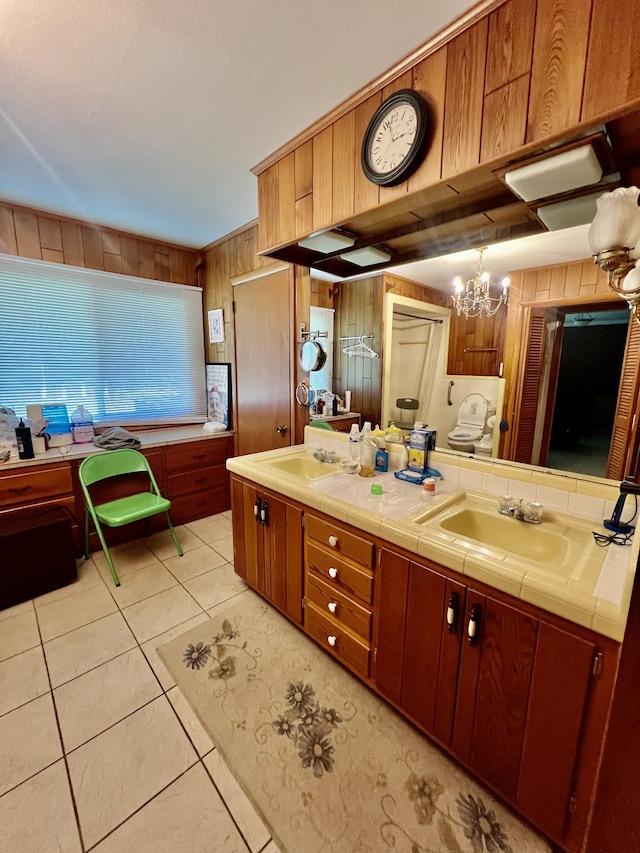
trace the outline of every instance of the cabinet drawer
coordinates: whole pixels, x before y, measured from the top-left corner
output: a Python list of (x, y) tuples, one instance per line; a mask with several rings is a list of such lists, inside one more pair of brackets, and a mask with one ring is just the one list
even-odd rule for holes
[(72, 493), (73, 489), (70, 465), (26, 473), (16, 473), (6, 476), (0, 477), (0, 507), (12, 506), (35, 501), (43, 498), (59, 496)]
[(371, 569), (374, 565), (374, 548), (373, 543), (339, 526), (336, 522), (323, 520), (309, 513), (306, 522), (308, 535), (336, 553)]
[(231, 443), (229, 439), (208, 440), (167, 447), (165, 453), (166, 469), (168, 473), (176, 471), (192, 470), (218, 463), (224, 463), (233, 452)]
[(229, 483), (200, 492), (185, 495), (172, 499), (170, 513), (171, 519), (174, 525), (182, 524), (231, 509)]
[(228, 472), (223, 464), (207, 467), (202, 467), (195, 470), (181, 473), (171, 474), (167, 477), (167, 498), (172, 498), (191, 493), (196, 492), (228, 483)]
[(336, 554), (318, 546), (314, 543), (307, 541), (307, 565), (309, 570), (321, 578), (330, 588), (343, 590), (355, 596), (366, 604), (372, 604), (373, 578), (371, 573), (342, 559)]
[[(305, 610), (305, 628), (310, 636), (324, 648), (346, 663), (359, 675), (368, 679), (370, 651), (369, 645), (349, 632), (338, 623), (334, 622), (320, 611), (312, 604), (308, 604)], [(331, 645), (330, 638), (334, 639), (334, 645)]]
[(306, 600), (314, 605), (331, 619), (339, 622), (360, 636), (367, 643), (370, 639), (372, 614), (370, 610), (364, 607), (336, 589), (331, 588), (310, 572), (307, 576)]

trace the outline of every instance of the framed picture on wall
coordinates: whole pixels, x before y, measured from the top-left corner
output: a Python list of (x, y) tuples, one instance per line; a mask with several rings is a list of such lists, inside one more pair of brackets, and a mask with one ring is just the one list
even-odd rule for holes
[(223, 309), (216, 309), (208, 312), (209, 336), (209, 343), (220, 343), (224, 342), (224, 326)]
[(206, 372), (207, 420), (224, 424), (227, 429), (231, 429), (231, 363), (206, 363)]

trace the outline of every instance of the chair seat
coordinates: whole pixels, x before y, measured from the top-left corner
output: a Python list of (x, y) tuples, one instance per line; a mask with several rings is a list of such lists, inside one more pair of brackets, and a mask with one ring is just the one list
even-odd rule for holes
[(110, 501), (95, 507), (96, 514), (99, 520), (110, 527), (118, 527), (146, 518), (155, 513), (168, 512), (172, 504), (169, 500), (151, 493), (141, 493)]

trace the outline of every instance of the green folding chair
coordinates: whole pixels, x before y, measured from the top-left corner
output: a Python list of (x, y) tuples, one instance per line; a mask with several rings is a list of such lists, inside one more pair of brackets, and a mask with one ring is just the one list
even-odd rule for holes
[[(121, 585), (102, 531), (101, 524), (111, 527), (120, 527), (164, 512), (170, 532), (179, 555), (183, 557), (183, 552), (168, 514), (172, 503), (161, 496), (153, 473), (145, 456), (136, 450), (127, 448), (93, 454), (84, 459), (79, 468), (79, 477), (85, 500), (85, 560), (89, 560), (89, 517), (91, 517), (116, 586)], [(149, 491), (134, 494), (96, 505), (92, 500), (89, 487), (103, 480), (134, 473), (146, 473), (149, 478)]]

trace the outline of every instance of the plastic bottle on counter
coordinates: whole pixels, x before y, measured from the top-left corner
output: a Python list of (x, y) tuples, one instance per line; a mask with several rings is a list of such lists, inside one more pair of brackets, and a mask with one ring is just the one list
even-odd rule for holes
[(360, 468), (359, 475), (363, 477), (373, 477), (375, 473), (376, 455), (377, 447), (371, 436), (371, 430), (370, 425), (367, 421), (363, 430), (363, 435), (360, 444)]
[(25, 460), (34, 458), (33, 442), (32, 441), (31, 431), (29, 427), (25, 426), (23, 419), (21, 417), (18, 427), (15, 428), (16, 439), (19, 459)]
[(359, 444), (360, 440), (360, 432), (357, 424), (353, 423), (349, 436), (349, 458), (351, 461), (359, 464), (360, 460), (360, 448)]
[(93, 419), (91, 413), (82, 406), (80, 406), (71, 414), (71, 429), (74, 443), (93, 443), (94, 435)]
[(384, 438), (376, 451), (375, 460), (375, 467), (377, 472), (383, 473), (388, 471), (388, 452), (385, 447)]

